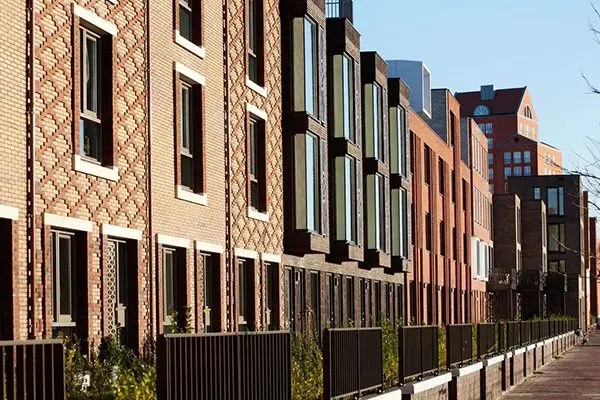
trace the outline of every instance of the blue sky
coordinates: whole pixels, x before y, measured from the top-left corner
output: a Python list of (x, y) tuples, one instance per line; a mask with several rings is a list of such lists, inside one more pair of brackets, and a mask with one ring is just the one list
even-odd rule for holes
[(577, 155), (585, 153), (585, 136), (600, 138), (600, 96), (591, 95), (581, 75), (582, 71), (600, 87), (600, 49), (588, 28), (588, 22), (596, 20), (589, 0), (507, 0), (485, 1), (460, 0), (456, 1), (438, 0), (354, 0), (354, 23), (361, 35), (361, 50), (376, 50), (386, 59), (406, 59), (423, 60), (432, 71), (432, 88), (447, 87), (453, 92), (476, 90), (483, 84), (493, 84), (498, 88), (528, 86), (538, 115), (541, 140), (563, 149), (565, 166), (570, 168), (579, 163)]

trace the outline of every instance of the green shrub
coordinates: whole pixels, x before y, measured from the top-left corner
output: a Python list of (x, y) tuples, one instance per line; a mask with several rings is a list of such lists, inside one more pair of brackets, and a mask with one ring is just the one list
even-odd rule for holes
[(472, 358), (473, 360), (477, 360), (478, 356), (478, 339), (477, 330), (478, 324), (474, 323), (473, 325), (472, 323)]
[(318, 342), (314, 334), (306, 334), (297, 332), (292, 335), (292, 399), (297, 400), (317, 400), (322, 398), (323, 394), (323, 355)]
[(446, 339), (446, 331), (445, 326), (441, 325), (438, 328), (438, 361), (439, 361), (438, 365), (440, 370), (445, 370), (447, 366)]
[(382, 330), (383, 350), (384, 388), (389, 388), (397, 386), (398, 382), (399, 374), (398, 333), (398, 329), (393, 326), (387, 319), (383, 318), (381, 326)]

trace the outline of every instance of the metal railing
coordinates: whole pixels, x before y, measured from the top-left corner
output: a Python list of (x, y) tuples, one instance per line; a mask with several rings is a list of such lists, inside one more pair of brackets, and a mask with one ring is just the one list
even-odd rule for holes
[(521, 346), (527, 345), (531, 343), (531, 321), (521, 321), (520, 324), (520, 342)]
[(496, 339), (496, 333), (497, 331), (495, 323), (483, 323), (477, 325), (477, 353), (478, 359), (482, 359), (492, 355), (498, 352), (497, 344)]
[(29, 399), (34, 400), (57, 399), (65, 399), (64, 350), (63, 343), (59, 340), (40, 340), (36, 341), (0, 341), (0, 399)]
[(541, 332), (541, 325), (542, 321), (540, 320), (534, 320), (536, 321), (531, 321), (531, 342), (534, 343), (538, 342), (542, 339)]
[(516, 269), (505, 270), (498, 268), (490, 271), (488, 282), (488, 286), (489, 290), (517, 289), (517, 273)]
[(291, 337), (289, 332), (253, 332), (249, 333), (189, 334), (165, 335), (160, 336), (157, 343), (157, 390), (158, 400), (177, 400), (210, 399), (234, 400), (291, 399)]
[(446, 325), (446, 332), (447, 358), (447, 365), (448, 369), (468, 363), (473, 359), (473, 340), (472, 333), (473, 325), (469, 324), (461, 324), (459, 325)]
[(408, 381), (414, 379), (421, 379), (426, 375), (439, 371), (438, 326), (404, 326), (399, 329), (399, 375), (400, 383), (404, 384)]
[(353, 0), (325, 0), (326, 14), (327, 18), (347, 18), (351, 22), (353, 22)]
[(324, 387), (325, 400), (344, 398), (354, 395), (362, 396), (366, 392), (383, 387), (383, 345), (381, 328), (357, 328), (355, 329), (325, 329), (323, 337), (323, 354), (324, 366), (323, 371)]

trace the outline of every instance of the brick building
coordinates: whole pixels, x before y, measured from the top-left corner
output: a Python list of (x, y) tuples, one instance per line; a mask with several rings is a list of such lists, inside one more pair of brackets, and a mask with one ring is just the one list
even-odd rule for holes
[(600, 287), (599, 275), (600, 273), (600, 242), (597, 237), (597, 218), (590, 218), (590, 273), (590, 312), (592, 317), (596, 317), (600, 316), (600, 304), (598, 296)]
[(506, 193), (506, 179), (511, 176), (529, 176), (562, 174), (562, 152), (556, 148), (540, 140), (537, 118), (528, 87), (504, 89), (495, 89), (493, 85), (482, 86), (480, 91), (456, 93), (456, 97), (461, 105), (462, 117), (473, 117), (488, 138), (488, 149), (489, 177), (490, 189), (495, 193)]

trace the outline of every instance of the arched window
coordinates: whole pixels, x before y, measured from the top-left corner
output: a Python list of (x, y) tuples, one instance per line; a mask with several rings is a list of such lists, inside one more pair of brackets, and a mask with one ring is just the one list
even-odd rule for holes
[(485, 116), (490, 114), (490, 108), (484, 105), (478, 105), (475, 109), (473, 113), (474, 116)]
[(527, 118), (532, 119), (532, 111), (530, 107), (528, 106), (526, 106), (524, 110), (524, 116)]

